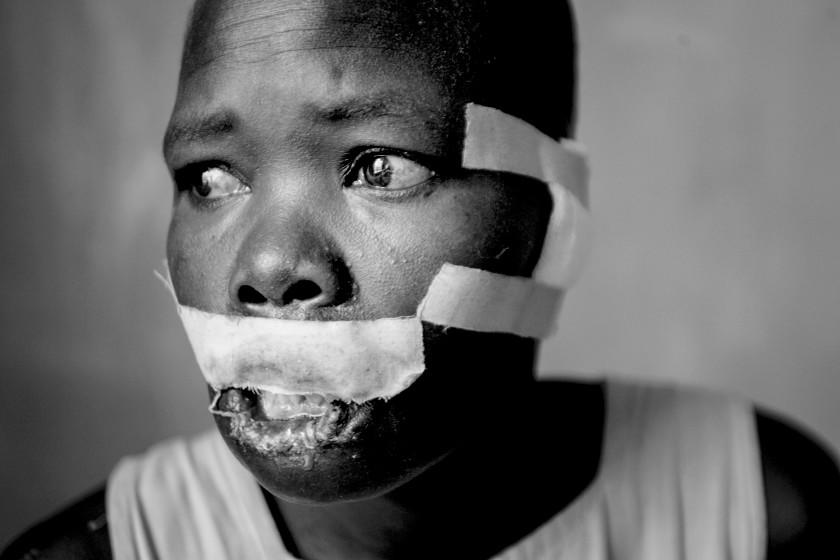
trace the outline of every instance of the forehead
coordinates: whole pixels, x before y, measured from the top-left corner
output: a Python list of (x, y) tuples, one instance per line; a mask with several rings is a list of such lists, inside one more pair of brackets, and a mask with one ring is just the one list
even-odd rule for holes
[(437, 6), (437, 0), (411, 2), (389, 0), (199, 0), (195, 7), (185, 46), (182, 70), (182, 78), (221, 58), (243, 62), (256, 60), (292, 51), (312, 49), (319, 50), (328, 49), (350, 51), (356, 49), (378, 49), (384, 52), (410, 54), (428, 63), (429, 69), (446, 67), (449, 74), (455, 67), (443, 61), (451, 60), (451, 53), (457, 52), (458, 34), (451, 24), (458, 21), (448, 10)]
[(339, 2), (291, 2), (260, 0), (229, 2), (209, 0), (198, 4), (186, 47), (178, 98), (165, 142), (166, 153), (179, 141), (222, 137), (246, 126), (271, 129), (275, 135), (284, 129), (301, 139), (300, 129), (322, 124), (329, 126), (375, 122), (430, 137), (429, 142), (455, 140), (462, 124), (449, 84), (437, 78), (427, 57), (413, 55), (414, 47), (395, 38), (394, 14), (381, 14), (383, 2), (353, 3), (345, 10)]

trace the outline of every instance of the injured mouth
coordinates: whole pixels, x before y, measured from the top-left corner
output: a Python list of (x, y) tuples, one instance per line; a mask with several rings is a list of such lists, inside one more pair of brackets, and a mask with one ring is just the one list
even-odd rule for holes
[(237, 441), (241, 445), (262, 454), (277, 456), (284, 455), (287, 460), (298, 461), (303, 468), (312, 468), (315, 450), (324, 446), (340, 445), (353, 439), (368, 422), (369, 404), (348, 403), (329, 395), (311, 393), (290, 395), (242, 388), (226, 388), (218, 391), (209, 409), (212, 413), (223, 420), (223, 433)]
[(253, 420), (260, 421), (287, 420), (298, 418), (318, 418), (327, 415), (332, 407), (332, 402), (337, 399), (329, 395), (312, 393), (302, 394), (284, 394), (267, 391), (259, 391), (241, 388), (230, 388), (219, 391), (210, 408), (211, 412), (218, 415), (229, 416), (248, 413)]

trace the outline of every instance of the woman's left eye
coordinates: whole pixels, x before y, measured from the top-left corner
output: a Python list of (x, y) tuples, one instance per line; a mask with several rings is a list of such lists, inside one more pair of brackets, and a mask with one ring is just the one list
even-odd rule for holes
[(383, 190), (400, 190), (409, 188), (422, 183), (435, 176), (434, 172), (426, 167), (406, 157), (392, 154), (374, 153), (360, 155), (353, 164), (348, 174), (347, 187), (359, 187)]

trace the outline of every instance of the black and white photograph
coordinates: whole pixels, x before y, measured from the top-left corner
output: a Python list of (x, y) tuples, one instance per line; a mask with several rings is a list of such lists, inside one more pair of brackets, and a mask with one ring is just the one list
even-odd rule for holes
[(2, 203), (0, 207), (0, 560), (799, 560), (840, 558), (840, 157), (840, 1), (519, 0), (1, 0), (0, 9)]

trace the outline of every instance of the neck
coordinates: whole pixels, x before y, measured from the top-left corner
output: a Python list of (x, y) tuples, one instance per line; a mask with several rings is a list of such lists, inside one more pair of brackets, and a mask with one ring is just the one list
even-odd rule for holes
[(488, 558), (520, 540), (568, 506), (591, 482), (597, 471), (600, 455), (604, 416), (603, 390), (600, 385), (534, 382), (506, 402), (501, 410), (494, 411), (493, 428), (471, 436), (470, 440), (417, 477), (385, 495), (363, 500), (325, 505), (304, 505), (277, 500), (280, 522), (285, 521), (289, 535), (303, 558), (321, 560), (352, 557), (361, 559), (438, 557), (444, 545), (448, 556), (463, 558)]

